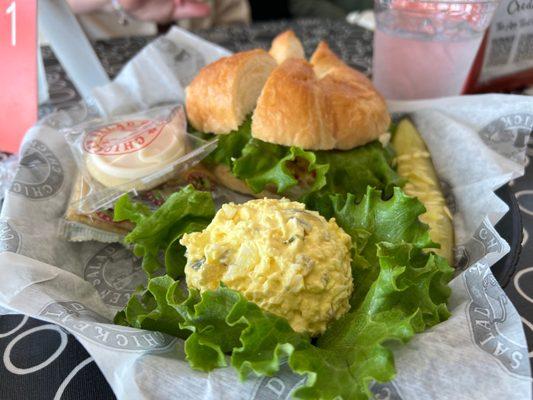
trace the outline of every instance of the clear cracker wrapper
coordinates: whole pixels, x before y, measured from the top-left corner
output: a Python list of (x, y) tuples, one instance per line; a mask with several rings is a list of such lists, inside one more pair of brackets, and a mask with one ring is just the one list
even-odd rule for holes
[[(86, 194), (89, 189), (87, 183), (81, 174), (77, 178), (72, 193), (70, 203), (65, 215), (65, 220), (60, 226), (60, 232), (67, 240), (76, 241), (95, 240), (103, 242), (120, 242), (123, 238), (134, 226), (128, 221), (113, 221), (114, 208), (112, 204), (97, 210), (89, 213), (85, 213), (79, 209), (79, 204)], [(195, 182), (186, 179), (195, 171), (200, 169), (193, 167), (179, 177), (168, 181), (161, 185), (153, 189), (145, 191), (135, 191), (132, 195), (135, 200), (143, 203), (153, 210), (161, 206), (170, 195), (184, 186), (189, 183), (194, 183), (194, 186), (199, 189), (210, 189), (210, 187), (201, 186)]]
[[(120, 244), (93, 242), (72, 243), (57, 234), (57, 227), (69, 205), (72, 189), (78, 180), (76, 171), (89, 180), (96, 193), (87, 204), (89, 209), (136, 187), (105, 187), (92, 178), (83, 163), (83, 135), (109, 123), (79, 125), (96, 112), (106, 115), (158, 106), (166, 101), (179, 101), (192, 72), (228, 52), (178, 28), (173, 28), (168, 34), (150, 44), (126, 66), (113, 83), (95, 90), (94, 105), (51, 115), (29, 130), (24, 140), (19, 167), (1, 213), (2, 238), (0, 260), (0, 308), (29, 315), (59, 325), (77, 337), (94, 359), (119, 399), (228, 399), (257, 400), (286, 398), (303, 380), (284, 366), (276, 376), (250, 379), (241, 382), (233, 368), (219, 368), (208, 374), (191, 369), (185, 359), (182, 341), (160, 333), (113, 325), (112, 318), (145, 279), (139, 260)], [(458, 274), (451, 282), (450, 319), (416, 336), (408, 344), (393, 349), (397, 374), (392, 382), (372, 385), (372, 389), (377, 399), (531, 399), (531, 374), (527, 347), (520, 317), (490, 271), (490, 267), (508, 252), (509, 247), (494, 228), (494, 224), (509, 210), (493, 191), (522, 174), (526, 141), (519, 139), (524, 131), (531, 132), (533, 122), (533, 99), (521, 96), (487, 95), (390, 104), (393, 112), (409, 114), (428, 145), (435, 167), (450, 200), (455, 232)], [(79, 136), (66, 142), (61, 129), (77, 124)], [(152, 187), (165, 172), (156, 172), (157, 178), (140, 179), (144, 188)], [(71, 154), (72, 143), (77, 143), (74, 158)]]
[[(130, 221), (113, 221), (114, 207), (113, 203), (104, 207), (92, 212), (87, 213), (79, 210), (79, 203), (86, 195), (89, 188), (87, 183), (81, 174), (78, 174), (64, 219), (59, 225), (59, 232), (61, 236), (70, 241), (84, 241), (93, 240), (106, 243), (121, 242), (126, 234), (134, 227)], [(227, 189), (219, 184), (213, 174), (200, 164), (196, 164), (160, 185), (152, 189), (143, 191), (131, 191), (130, 195), (134, 201), (139, 202), (154, 210), (160, 207), (168, 198), (172, 194), (189, 184), (198, 190), (210, 191), (218, 209), (225, 203), (232, 202), (241, 203), (251, 199), (251, 197), (236, 193)]]

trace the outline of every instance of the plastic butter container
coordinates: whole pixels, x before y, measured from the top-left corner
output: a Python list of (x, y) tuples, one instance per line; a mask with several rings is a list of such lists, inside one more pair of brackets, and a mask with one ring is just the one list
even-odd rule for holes
[(71, 200), (60, 228), (61, 235), (72, 241), (96, 240), (107, 242), (117, 241), (132, 228), (125, 222), (113, 222), (113, 209), (115, 201), (123, 194), (128, 193), (151, 208), (156, 208), (171, 194), (187, 184), (191, 184), (201, 190), (212, 190), (215, 178), (198, 163), (216, 147), (217, 139), (208, 141), (187, 133), (187, 122), (182, 106), (165, 106), (133, 114), (104, 119), (100, 117), (62, 131), (72, 151), (78, 167), (78, 176), (71, 195)]
[(62, 131), (73, 153), (86, 188), (82, 196), (78, 196), (75, 207), (82, 213), (92, 213), (111, 206), (124, 193), (134, 193), (151, 190), (180, 175), (199, 162), (216, 147), (216, 139), (207, 141), (187, 133), (187, 122), (182, 106), (165, 106), (137, 113), (106, 119), (95, 119)]

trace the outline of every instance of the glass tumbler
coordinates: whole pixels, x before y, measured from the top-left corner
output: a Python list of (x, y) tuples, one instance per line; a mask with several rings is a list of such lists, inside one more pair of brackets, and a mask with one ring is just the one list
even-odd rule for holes
[(375, 0), (376, 29), (374, 37), (373, 82), (385, 98), (392, 100), (408, 100), (460, 95), (485, 32), (498, 5), (498, 1), (476, 0), (453, 1), (437, 0), (422, 1), (418, 0)]

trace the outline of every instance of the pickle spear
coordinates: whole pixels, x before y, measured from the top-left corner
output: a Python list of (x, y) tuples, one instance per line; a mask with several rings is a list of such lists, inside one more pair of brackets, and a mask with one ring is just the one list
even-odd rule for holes
[(426, 212), (420, 216), (420, 220), (429, 225), (429, 233), (432, 240), (441, 245), (440, 249), (433, 250), (438, 254), (447, 259), (449, 263), (453, 265), (454, 234), (451, 214), (447, 207), (443, 193), (427, 147), (414, 125), (407, 119), (402, 119), (399, 124), (391, 142), (397, 154), (397, 173), (408, 181), (403, 188), (406, 194), (417, 197), (426, 208)]

